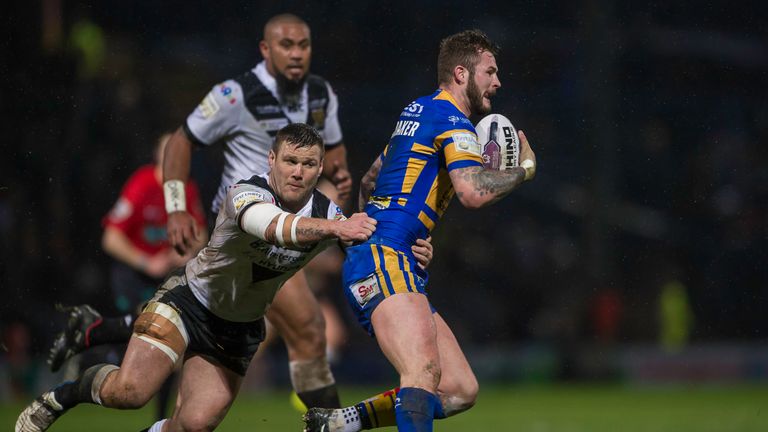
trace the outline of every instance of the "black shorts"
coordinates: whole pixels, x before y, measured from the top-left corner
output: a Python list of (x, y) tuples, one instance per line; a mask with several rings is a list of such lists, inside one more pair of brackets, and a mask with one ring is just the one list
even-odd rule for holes
[(188, 285), (182, 268), (172, 273), (160, 287), (146, 309), (150, 309), (152, 302), (165, 303), (177, 311), (184, 325), (188, 338), (187, 352), (199, 354), (215, 359), (225, 367), (244, 377), (252, 358), (266, 334), (264, 318), (249, 322), (234, 322), (223, 319), (215, 315), (197, 300)]

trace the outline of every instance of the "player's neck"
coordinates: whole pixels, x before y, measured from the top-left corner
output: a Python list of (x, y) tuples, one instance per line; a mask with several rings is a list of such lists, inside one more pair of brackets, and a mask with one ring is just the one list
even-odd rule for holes
[(469, 102), (466, 96), (466, 92), (461, 88), (453, 84), (441, 84), (439, 88), (449, 93), (455, 103), (457, 107), (466, 117), (470, 117), (471, 113), (469, 107)]

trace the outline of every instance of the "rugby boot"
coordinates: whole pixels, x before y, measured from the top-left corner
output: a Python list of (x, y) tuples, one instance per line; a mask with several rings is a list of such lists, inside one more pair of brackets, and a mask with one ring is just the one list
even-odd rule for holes
[(15, 432), (39, 432), (47, 430), (66, 410), (56, 401), (54, 396), (53, 391), (48, 391), (36, 399), (21, 412), (15, 425)]
[(321, 408), (311, 408), (303, 415), (303, 420), (305, 424), (304, 432), (334, 432), (343, 431), (346, 422), (341, 409)]
[(52, 372), (58, 371), (65, 361), (87, 348), (87, 332), (90, 326), (102, 319), (101, 315), (89, 305), (81, 305), (69, 307), (64, 307), (60, 305), (55, 305), (58, 311), (68, 313), (68, 317), (66, 328), (56, 336), (52, 346), (49, 351), (47, 361)]

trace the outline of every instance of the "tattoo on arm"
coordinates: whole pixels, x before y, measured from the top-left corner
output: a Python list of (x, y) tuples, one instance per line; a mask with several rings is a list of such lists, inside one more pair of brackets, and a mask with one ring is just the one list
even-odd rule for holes
[(301, 220), (300, 223), (296, 230), (296, 236), (300, 243), (310, 243), (319, 241), (327, 237), (327, 232), (318, 227), (314, 226), (309, 226), (301, 227)]
[(480, 167), (471, 167), (463, 170), (461, 174), (464, 181), (472, 185), (476, 193), (480, 196), (492, 195), (494, 200), (503, 197), (517, 186), (524, 181), (524, 170), (514, 169), (502, 171), (484, 169)]

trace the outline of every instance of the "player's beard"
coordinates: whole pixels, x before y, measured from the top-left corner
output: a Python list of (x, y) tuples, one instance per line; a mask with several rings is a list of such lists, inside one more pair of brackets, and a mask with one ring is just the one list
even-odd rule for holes
[(468, 81), (467, 89), (466, 92), (470, 110), (472, 114), (479, 115), (484, 115), (489, 113), (492, 107), (485, 107), (483, 104), (483, 95), (480, 90), (477, 84), (473, 78)]
[(289, 110), (294, 111), (300, 109), (302, 91), (306, 80), (306, 74), (300, 80), (292, 80), (280, 73), (278, 73), (276, 78), (277, 86), (277, 92), (281, 103), (286, 106)]

